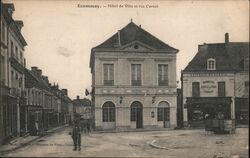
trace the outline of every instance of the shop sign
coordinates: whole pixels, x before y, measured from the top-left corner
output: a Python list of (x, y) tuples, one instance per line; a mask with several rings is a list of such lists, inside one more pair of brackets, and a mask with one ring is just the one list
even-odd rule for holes
[(203, 81), (201, 87), (202, 90), (206, 93), (213, 93), (215, 91), (216, 87), (216, 85), (214, 81)]

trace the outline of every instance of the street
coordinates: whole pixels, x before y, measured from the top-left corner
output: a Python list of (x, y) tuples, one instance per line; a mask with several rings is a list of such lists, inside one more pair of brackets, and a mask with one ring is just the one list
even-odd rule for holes
[(58, 132), (42, 138), (24, 147), (2, 156), (11, 157), (11, 156), (20, 157), (24, 156), (29, 157), (47, 157), (45, 156), (56, 157), (66, 156), (69, 157), (162, 157), (179, 158), (179, 157), (192, 158), (248, 158), (248, 128), (238, 128), (235, 134), (217, 135), (210, 133), (206, 133), (203, 129), (189, 130), (176, 130), (160, 131), (138, 132), (105, 133), (91, 133), (90, 135), (82, 134), (82, 151), (73, 151), (73, 143), (70, 135), (68, 134), (71, 130), (71, 128), (67, 127)]

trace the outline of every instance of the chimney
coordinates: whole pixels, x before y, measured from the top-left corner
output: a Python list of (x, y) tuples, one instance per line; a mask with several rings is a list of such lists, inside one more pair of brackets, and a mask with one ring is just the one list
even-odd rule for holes
[[(12, 3), (6, 3), (4, 4), (0, 4), (5, 6), (3, 7), (9, 8), (7, 9), (9, 14), (12, 16), (12, 15), (15, 10), (14, 4)], [(1, 9), (2, 9), (2, 8), (1, 7)]]
[(18, 20), (16, 21), (15, 22), (15, 23), (19, 30), (21, 30), (24, 25), (23, 22), (24, 21)]
[(39, 67), (34, 66), (30, 68), (32, 69), (31, 70), (37, 74), (41, 76), (42, 76), (42, 70), (40, 69), (37, 68)]
[(81, 99), (79, 98), (81, 97), (77, 96), (77, 100)]
[(201, 45), (198, 45), (198, 51), (205, 50), (207, 48), (207, 44), (205, 43)]
[(62, 89), (63, 94), (67, 96), (68, 94), (68, 90), (66, 89)]
[(38, 67), (34, 66), (30, 68), (32, 69), (30, 70), (34, 71), (38, 69)]
[(38, 75), (42, 76), (42, 70), (40, 69), (36, 69), (38, 70), (35, 70), (37, 74), (40, 74)]
[(225, 44), (228, 44), (229, 42), (229, 33), (225, 33)]
[(42, 76), (43, 80), (47, 82), (45, 83), (49, 83), (48, 76)]

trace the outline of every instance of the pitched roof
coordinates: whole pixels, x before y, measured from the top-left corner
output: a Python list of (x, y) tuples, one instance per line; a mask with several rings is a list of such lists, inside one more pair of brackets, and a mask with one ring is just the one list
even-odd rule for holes
[[(157, 38), (141, 28), (141, 27), (136, 25), (136, 24), (131, 21), (130, 23), (120, 30), (120, 46), (123, 46), (132, 42), (137, 41), (138, 41), (153, 48), (157, 50), (168, 51), (178, 52), (178, 50), (174, 48), (163, 42)], [(118, 36), (119, 37), (118, 32), (101, 44), (94, 48), (95, 49), (117, 49), (118, 40)]]
[(35, 87), (47, 90), (47, 91), (51, 91), (49, 84), (41, 77), (43, 76), (40, 76), (34, 72), (25, 68), (25, 86), (26, 88), (30, 88)]
[(24, 38), (19, 28), (18, 27), (18, 23), (20, 24), (20, 22), (17, 22), (13, 19), (12, 15), (13, 14), (8, 11), (11, 10), (11, 12), (14, 12), (15, 10), (14, 4), (12, 3), (2, 3), (1, 1), (1, 6), (0, 11), (1, 9), (1, 16), (2, 14), (4, 19), (5, 19), (9, 26), (13, 31), (23, 45), (24, 46), (28, 45), (27, 44), (27, 43)]
[(211, 58), (215, 59), (216, 63), (216, 70), (221, 71), (237, 71), (247, 69), (247, 67), (244, 67), (244, 62), (249, 62), (249, 43), (247, 42), (231, 42), (229, 43), (217, 43), (200, 45), (199, 48), (198, 52), (195, 56), (189, 63), (185, 69), (183, 70), (184, 72), (193, 71), (206, 71), (207, 69), (207, 59)]

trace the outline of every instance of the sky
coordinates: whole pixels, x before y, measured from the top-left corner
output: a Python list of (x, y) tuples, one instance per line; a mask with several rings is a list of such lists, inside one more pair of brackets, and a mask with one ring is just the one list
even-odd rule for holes
[[(179, 49), (177, 56), (177, 79), (180, 83), (180, 73), (192, 59), (197, 52), (198, 44), (209, 43), (224, 43), (224, 33), (229, 33), (230, 42), (249, 42), (249, 1), (150, 1), (146, 0), (138, 1), (119, 1), (73, 0), (4, 0), (4, 2), (12, 2), (15, 6), (15, 11), (13, 15), (15, 20), (23, 20), (24, 26), (22, 29), (22, 33), (28, 44), (25, 49), (26, 64), (28, 69), (32, 66), (36, 66), (42, 69), (44, 75), (48, 76), (51, 83), (58, 83), (60, 88), (67, 88), (70, 97), (74, 99), (78, 94), (81, 98), (85, 97), (85, 89), (91, 90), (91, 76), (89, 64), (91, 48), (99, 45), (129, 23), (132, 17), (134, 23), (138, 25), (164, 42), (175, 48)], [(102, 8), (90, 8), (78, 7), (78, 4), (83, 5), (97, 5)], [(144, 8), (128, 8), (125, 6), (144, 6)], [(123, 6), (122, 8), (110, 7), (107, 5), (114, 5)], [(156, 6), (153, 8), (146, 8), (150, 5)]]

